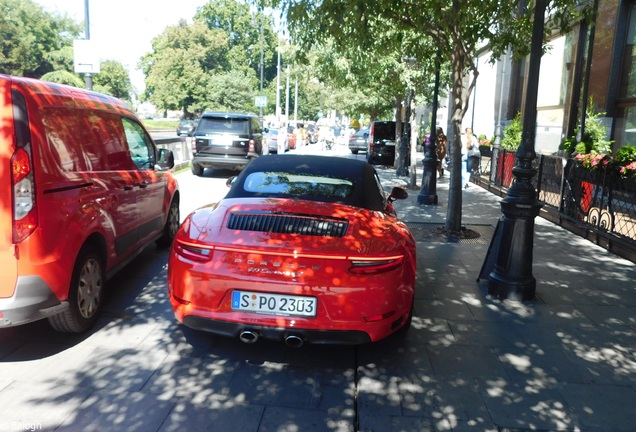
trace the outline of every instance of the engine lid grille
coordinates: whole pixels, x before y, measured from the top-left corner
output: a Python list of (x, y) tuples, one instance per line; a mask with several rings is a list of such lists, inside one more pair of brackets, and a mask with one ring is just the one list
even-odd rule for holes
[(348, 227), (348, 220), (315, 216), (269, 213), (243, 213), (237, 212), (231, 214), (227, 225), (228, 229), (239, 230), (293, 234), (332, 237), (342, 237), (346, 234)]

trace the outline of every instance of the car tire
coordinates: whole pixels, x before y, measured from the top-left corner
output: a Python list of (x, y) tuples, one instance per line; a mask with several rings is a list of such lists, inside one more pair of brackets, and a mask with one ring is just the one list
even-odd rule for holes
[(48, 318), (50, 325), (57, 331), (71, 333), (81, 333), (91, 328), (97, 319), (100, 312), (105, 281), (105, 267), (103, 257), (91, 246), (84, 246), (79, 253), (74, 267), (69, 289), (68, 300), (69, 306), (68, 310)]
[(369, 164), (374, 165), (374, 159), (372, 155), (371, 154), (367, 154), (367, 161)]
[(169, 247), (172, 243), (175, 237), (177, 232), (180, 224), (179, 202), (175, 197), (171, 202), (167, 217), (164, 227), (162, 236), (156, 242), (158, 246), (163, 247)]
[(202, 176), (203, 174), (203, 168), (202, 166), (198, 164), (192, 163), (191, 166), (191, 170), (193, 175), (198, 176)]

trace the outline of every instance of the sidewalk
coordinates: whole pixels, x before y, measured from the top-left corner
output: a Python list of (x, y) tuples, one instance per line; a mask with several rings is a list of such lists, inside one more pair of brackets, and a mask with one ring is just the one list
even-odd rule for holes
[[(417, 205), (418, 190), (409, 190), (409, 199), (394, 203), (399, 215), (413, 230), (418, 240), (418, 268), (415, 311), (412, 330), (400, 344), (389, 341), (385, 350), (361, 349), (359, 376), (359, 431), (480, 430), (508, 430), (635, 431), (636, 427), (636, 266), (539, 217), (535, 221), (533, 273), (537, 281), (535, 300), (528, 302), (499, 301), (489, 297), (486, 288), (476, 283), (497, 222), (502, 215), (499, 204), (500, 198), (475, 185), (463, 190), (463, 225), (482, 233), (479, 239), (450, 242), (432, 231), (447, 218), (448, 177), (437, 182), (438, 206)], [(408, 178), (396, 178), (394, 169), (377, 168), (387, 190), (396, 185), (406, 186)], [(417, 181), (421, 185), (422, 163), (418, 166)], [(385, 388), (378, 388), (379, 375)]]

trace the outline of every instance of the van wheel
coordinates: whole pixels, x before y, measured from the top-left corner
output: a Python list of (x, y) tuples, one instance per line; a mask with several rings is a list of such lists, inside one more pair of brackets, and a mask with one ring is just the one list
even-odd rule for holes
[(374, 164), (374, 160), (373, 155), (372, 157), (369, 153), (367, 156), (367, 162), (372, 165)]
[(191, 170), (193, 175), (198, 176), (202, 176), (203, 172), (203, 168), (202, 166), (198, 164), (192, 163), (191, 166)]
[(93, 247), (87, 246), (81, 249), (75, 264), (69, 290), (68, 302), (70, 307), (66, 311), (48, 318), (51, 325), (56, 331), (78, 333), (86, 331), (93, 326), (101, 309), (101, 303), (105, 280), (105, 271), (103, 259)]
[(174, 198), (172, 202), (171, 202), (166, 221), (163, 231), (163, 235), (156, 242), (159, 246), (163, 247), (167, 247), (171, 245), (174, 238), (180, 225), (179, 202)]

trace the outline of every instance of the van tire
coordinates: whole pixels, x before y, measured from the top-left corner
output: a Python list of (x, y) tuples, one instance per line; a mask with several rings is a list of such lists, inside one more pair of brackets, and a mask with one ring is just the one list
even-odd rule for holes
[(68, 295), (69, 309), (61, 313), (48, 318), (50, 324), (57, 331), (71, 333), (81, 333), (91, 328), (97, 319), (100, 311), (105, 283), (105, 267), (103, 259), (99, 253), (92, 246), (84, 246), (79, 253), (74, 267)]
[(193, 175), (198, 176), (202, 176), (203, 174), (203, 168), (202, 166), (198, 164), (192, 163), (191, 166), (191, 170)]
[(163, 234), (156, 242), (158, 246), (163, 247), (167, 247), (171, 245), (175, 237), (177, 232), (180, 225), (179, 202), (175, 197), (172, 201), (169, 208), (165, 225), (164, 224)]

